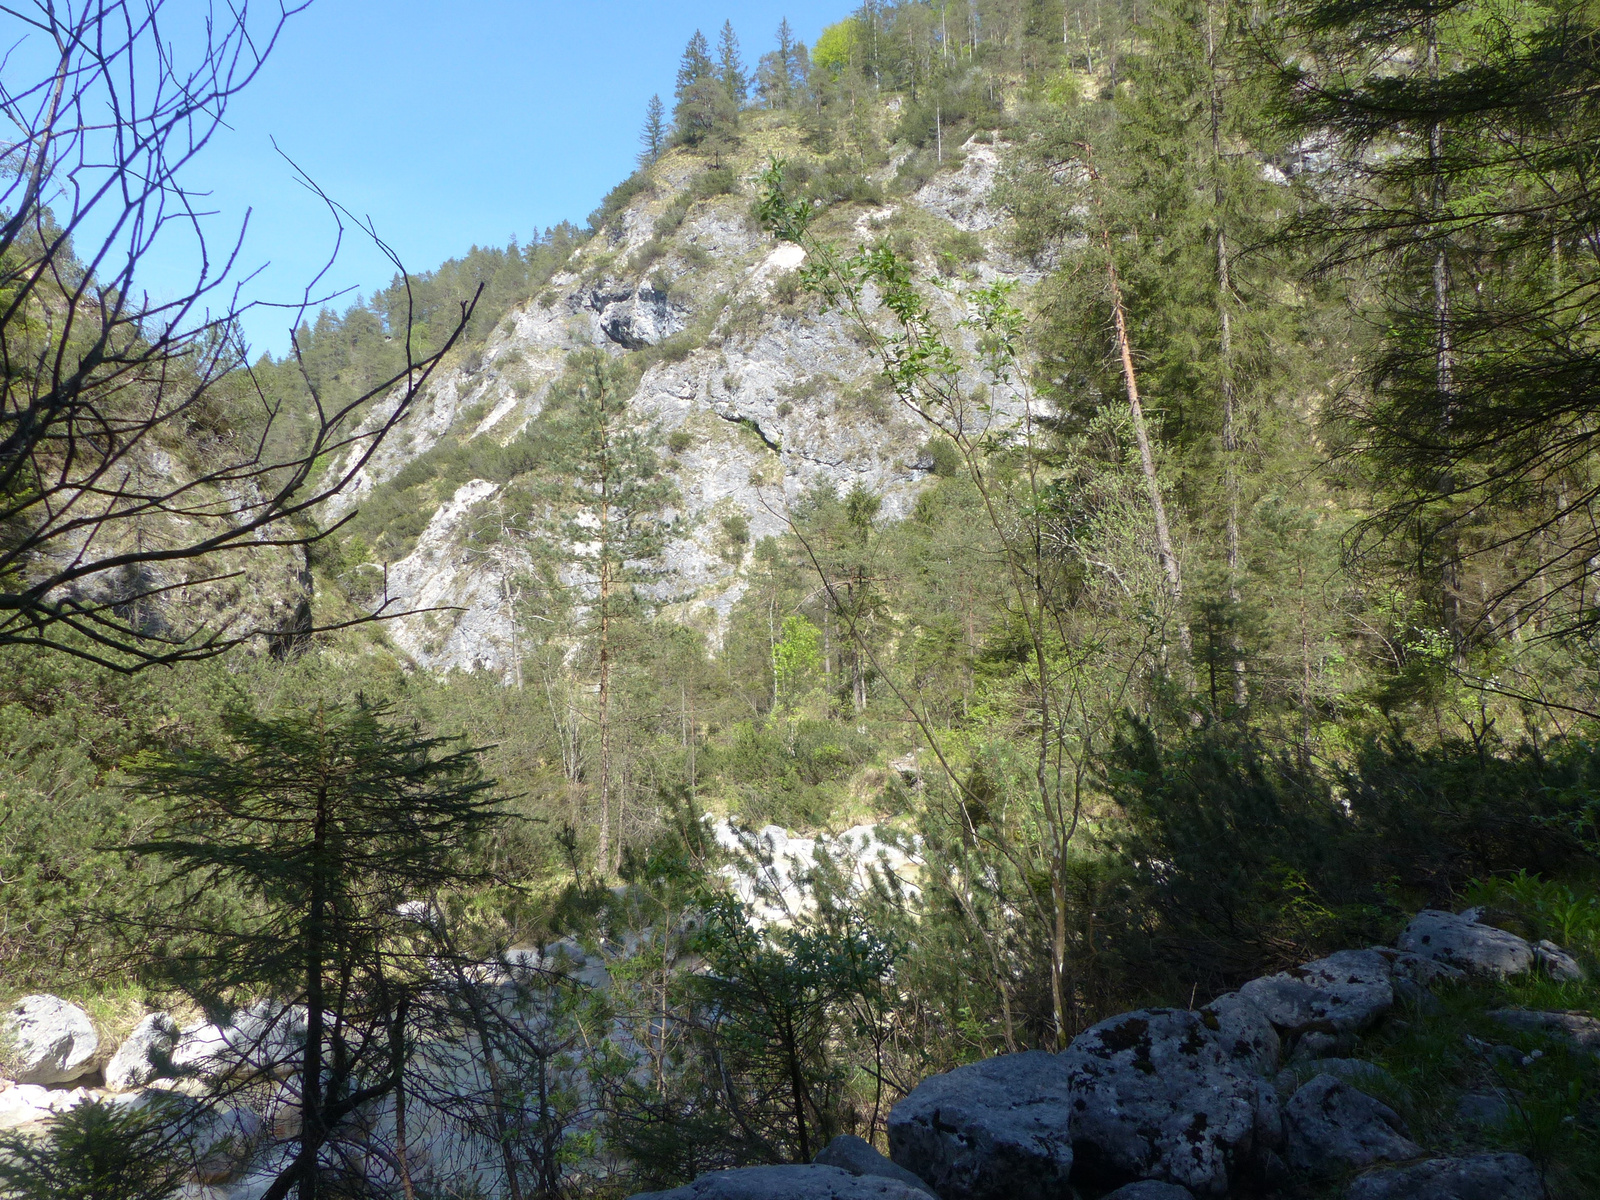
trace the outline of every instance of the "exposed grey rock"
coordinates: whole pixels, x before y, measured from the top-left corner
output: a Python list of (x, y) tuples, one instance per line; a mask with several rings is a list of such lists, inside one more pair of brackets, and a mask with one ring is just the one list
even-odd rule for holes
[(109, 1091), (127, 1091), (143, 1086), (160, 1076), (172, 1072), (171, 1054), (181, 1030), (169, 1014), (158, 1012), (149, 1014), (138, 1023), (128, 1037), (119, 1047), (105, 1068), (105, 1084)]
[(1402, 980), (1410, 981), (1423, 987), (1430, 987), (1438, 983), (1460, 981), (1466, 977), (1466, 972), (1459, 968), (1439, 960), (1393, 948), (1376, 946), (1369, 949), (1381, 956), (1390, 964), (1391, 982), (1396, 983)]
[(1529, 1159), (1519, 1154), (1501, 1153), (1435, 1160), (1400, 1169), (1375, 1172), (1356, 1179), (1349, 1189), (1348, 1200), (1540, 1200), (1543, 1194), (1537, 1170)]
[(1074, 1159), (1069, 1125), (1068, 1056), (1032, 1051), (987, 1059), (925, 1080), (890, 1112), (887, 1128), (892, 1160), (917, 1175), (946, 1200), (1053, 1200), (1066, 1193)]
[(248, 1108), (229, 1106), (220, 1108), (204, 1108), (196, 1111), (183, 1130), (195, 1163), (195, 1176), (200, 1183), (214, 1184), (226, 1182), (241, 1170), (258, 1144), (264, 1131), (264, 1124), (258, 1115)]
[(1534, 945), (1534, 954), (1536, 962), (1553, 980), (1564, 982), (1581, 981), (1585, 978), (1585, 972), (1575, 957), (1563, 948), (1545, 938)]
[(1221, 1195), (1253, 1152), (1276, 1144), (1281, 1132), (1277, 1098), (1268, 1082), (1237, 1060), (1199, 1012), (1159, 1009), (1132, 1012), (1104, 1021), (1079, 1035), (1061, 1057), (1069, 1063), (1073, 1153), (1085, 1178), (1106, 1184), (1130, 1179), (1156, 1179), (1182, 1185), (1201, 1195)]
[(89, 1092), (82, 1087), (69, 1090), (30, 1084), (17, 1084), (0, 1091), (0, 1131), (42, 1122), (55, 1114), (88, 1102), (92, 1099)]
[(305, 1014), (303, 1008), (282, 1006), (263, 999), (234, 1014), (230, 1022), (224, 1025), (202, 1025), (184, 1031), (171, 1050), (171, 1064), (176, 1071), (210, 1077), (219, 1077), (236, 1074), (251, 1075), (275, 1074), (292, 1068), (300, 1054), (305, 1032)]
[(79, 1007), (52, 995), (35, 994), (22, 997), (0, 1015), (0, 1071), (21, 1084), (53, 1085), (73, 1082), (93, 1072), (98, 1038), (86, 1013)]
[(1464, 1094), (1457, 1103), (1457, 1119), (1464, 1124), (1486, 1127), (1500, 1126), (1508, 1121), (1512, 1113), (1512, 1107), (1507, 1097), (1499, 1093)]
[(836, 1167), (813, 1164), (753, 1167), (708, 1173), (681, 1187), (661, 1192), (637, 1194), (632, 1200), (796, 1200), (926, 1200), (927, 1192), (892, 1179), (876, 1175), (855, 1175)]
[(1334, 1034), (1358, 1032), (1371, 1026), (1392, 1007), (1394, 1000), (1390, 963), (1383, 954), (1368, 950), (1343, 951), (1290, 970), (1245, 983), (1239, 994), (1260, 1009), (1280, 1032), (1296, 1037), (1311, 1032)]
[(1106, 1195), (1102, 1200), (1193, 1200), (1193, 1194), (1185, 1187), (1160, 1181), (1146, 1180), (1125, 1185)]
[(1526, 1032), (1541, 1034), (1566, 1041), (1577, 1050), (1600, 1054), (1600, 1020), (1581, 1012), (1541, 1011), (1514, 1009), (1494, 1010), (1489, 1015), (1502, 1024)]
[(812, 1160), (817, 1164), (836, 1167), (855, 1175), (873, 1175), (896, 1180), (931, 1195), (938, 1195), (928, 1185), (912, 1172), (892, 1162), (862, 1138), (852, 1135), (838, 1135)]
[(1529, 971), (1535, 962), (1533, 949), (1526, 940), (1510, 932), (1479, 923), (1480, 910), (1470, 909), (1460, 914), (1424, 909), (1409, 923), (1398, 942), (1400, 949), (1459, 969), (1470, 974), (1504, 978)]
[(1258, 1006), (1235, 992), (1217, 998), (1200, 1010), (1205, 1023), (1217, 1033), (1231, 1058), (1263, 1076), (1269, 1075), (1277, 1070), (1281, 1055), (1281, 1040), (1271, 1022)]
[(1318, 1076), (1299, 1089), (1284, 1105), (1288, 1163), (1295, 1170), (1311, 1176), (1324, 1177), (1383, 1161), (1403, 1161), (1422, 1154), (1421, 1148), (1407, 1138), (1404, 1122), (1392, 1109), (1330, 1074)]

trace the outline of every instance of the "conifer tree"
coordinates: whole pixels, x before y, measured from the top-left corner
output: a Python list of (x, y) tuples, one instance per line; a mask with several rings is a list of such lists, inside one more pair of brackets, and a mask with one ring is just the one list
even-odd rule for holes
[(432, 980), (438, 946), (408, 907), (447, 889), (488, 880), (468, 852), (498, 818), (499, 799), (479, 771), (477, 753), (393, 721), (386, 709), (359, 701), (350, 707), (325, 705), (265, 718), (236, 712), (223, 720), (227, 749), (185, 748), (147, 754), (133, 764), (133, 792), (166, 806), (166, 820), (151, 839), (128, 849), (166, 863), (179, 899), (151, 929), (151, 978), (180, 987), (213, 1007), (239, 994), (267, 996), (258, 1043), (243, 1050), (256, 1070), (290, 1068), (298, 1077), (300, 1127), (296, 1154), (264, 1194), (265, 1200), (314, 1200), (323, 1194), (321, 1158), (348, 1119), (365, 1105), (394, 1092), (405, 1072), (406, 996)]
[(658, 159), (665, 142), (666, 134), (664, 107), (659, 94), (654, 94), (648, 104), (646, 119), (640, 138), (643, 149), (639, 155), (640, 166), (648, 166)]
[(769, 109), (784, 109), (792, 105), (796, 91), (804, 77), (803, 60), (806, 48), (796, 40), (790, 23), (784, 17), (777, 31), (777, 45), (775, 49), (762, 56), (757, 75), (757, 88), (762, 101)]
[(735, 106), (742, 107), (748, 99), (748, 82), (741, 56), (739, 42), (730, 21), (725, 21), (719, 40), (718, 76)]
[(675, 92), (676, 97), (680, 102), (692, 85), (715, 74), (715, 67), (711, 59), (709, 43), (701, 31), (697, 29), (687, 43), (681, 59), (676, 79)]
[(631, 412), (626, 375), (598, 351), (578, 355), (568, 379), (554, 391), (548, 403), (555, 412), (549, 431), (561, 509), (565, 513), (564, 538), (569, 544), (586, 547), (582, 561), (590, 596), (590, 623), (595, 635), (598, 744), (598, 839), (595, 862), (601, 875), (610, 869), (618, 815), (613, 809), (612, 714), (614, 655), (611, 632), (619, 617), (639, 604), (635, 586), (646, 579), (671, 530), (668, 512), (674, 493), (650, 444), (650, 430)]

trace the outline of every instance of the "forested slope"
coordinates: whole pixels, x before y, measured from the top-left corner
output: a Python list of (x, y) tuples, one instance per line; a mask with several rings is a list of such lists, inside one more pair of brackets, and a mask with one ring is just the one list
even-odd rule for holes
[[(787, 33), (748, 70), (731, 27), (687, 46), (671, 101), (647, 113), (640, 167), (578, 228), (467, 257), (300, 328), (293, 356), (240, 367), (292, 415), (404, 370), (404, 326), (426, 353), (481, 283), (472, 319), (413, 408), (358, 471), (350, 454), (321, 466), (353, 483), (318, 510), (310, 560), (319, 625), (404, 613), (319, 634), (294, 655), (243, 654), (135, 680), (18, 652), (0, 655), (2, 963), (15, 986), (64, 990), (118, 952), (153, 862), (124, 852), (161, 813), (156, 792), (124, 792), (130, 753), (230, 745), (217, 714), (379, 700), (427, 733), (468, 737), (515, 814), (477, 849), (492, 876), (449, 898), (468, 945), (501, 948), (670, 927), (724, 864), (701, 816), (815, 833), (869, 823), (920, 859), (914, 895), (887, 884), (752, 950), (723, 912), (717, 962), (781, 975), (819, 1023), (802, 1051), (817, 1096), (794, 1125), (758, 1063), (718, 1100), (710, 1077), (610, 1097), (619, 1179), (666, 1185), (704, 1166), (793, 1158), (809, 1127), (882, 1135), (881, 1109), (929, 1072), (1007, 1050), (1060, 1048), (1100, 1018), (1149, 1002), (1188, 1007), (1314, 955), (1384, 941), (1422, 906), (1497, 905), (1527, 933), (1600, 954), (1593, 622), (1595, 607), (1592, 82), (1595, 15), (1588, 6), (1292, 4), (1282, 11), (1195, 1), (907, 0), (867, 4), (805, 48)], [(1574, 1197), (1594, 1179), (1594, 1095), (1580, 1082), (1541, 1151)], [(890, 956), (894, 996), (830, 974), (865, 944)], [(672, 1149), (669, 1132), (691, 1120), (705, 1154)], [(371, 429), (394, 411), (381, 396), (363, 411)]]

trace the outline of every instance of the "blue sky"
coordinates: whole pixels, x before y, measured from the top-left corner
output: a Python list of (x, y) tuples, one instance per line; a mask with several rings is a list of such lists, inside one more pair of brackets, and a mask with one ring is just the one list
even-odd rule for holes
[[(371, 220), (412, 271), (426, 270), (476, 244), (502, 244), (568, 218), (581, 224), (606, 191), (631, 171), (647, 100), (658, 91), (670, 108), (675, 69), (684, 44), (697, 26), (713, 39), (726, 18), (732, 18), (749, 66), (770, 47), (781, 17), (810, 45), (822, 27), (847, 15), (854, 0), (681, 0), (453, 0), (319, 0), (292, 21), (260, 78), (229, 108), (226, 131), (191, 168), (188, 184), (211, 191), (220, 231), (253, 210), (243, 259), (251, 267), (268, 264), (250, 288), (254, 296), (291, 301), (326, 260), (335, 232), (326, 210), (297, 183), (272, 140), (341, 204)], [(367, 291), (387, 284), (393, 270), (371, 244), (349, 236), (329, 284)], [(157, 296), (178, 289), (190, 259), (181, 252), (145, 262), (144, 285)], [(258, 310), (246, 324), (253, 347), (279, 353), (287, 347), (286, 316)], [(168, 21), (202, 9), (190, 0), (172, 0)]]

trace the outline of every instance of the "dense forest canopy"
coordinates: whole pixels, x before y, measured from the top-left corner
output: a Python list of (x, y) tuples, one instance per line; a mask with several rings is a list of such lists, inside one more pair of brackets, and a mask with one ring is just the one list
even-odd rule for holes
[[(894, 405), (915, 417), (925, 476), (903, 520), (867, 487), (816, 487), (786, 514), (783, 535), (752, 539), (748, 513), (722, 514), (717, 543), (744, 585), (712, 635), (656, 586), (684, 505), (677, 475), (690, 435), (664, 436), (629, 403), (647, 372), (739, 333), (717, 314), (654, 343), (573, 353), (529, 420), (500, 440), (473, 436), (477, 412), (370, 488), (353, 510), (299, 512), (317, 632), (166, 671), (130, 675), (30, 646), (0, 649), (0, 959), (8, 990), (95, 991), (109, 1013), (177, 994), (243, 1002), (206, 974), (192, 922), (151, 942), (150, 911), (192, 892), (204, 822), (240, 829), (240, 811), (193, 817), (205, 779), (162, 790), (163, 772), (208, 770), (249, 794), (236, 768), (278, 721), (312, 744), (303, 714), (325, 712), (414, 765), (463, 736), (502, 801), (468, 805), (476, 834), (454, 881), (429, 875), (428, 949), (389, 929), (350, 938), (373, 1054), (404, 1054), (384, 982), (426, 1010), (422, 959), (640, 931), (640, 957), (603, 1014), (566, 999), (548, 1010), (552, 1030), (630, 1025), (655, 1056), (648, 1086), (610, 1059), (559, 1067), (601, 1081), (499, 1141), (538, 1194), (674, 1185), (714, 1166), (806, 1160), (835, 1132), (882, 1138), (884, 1111), (927, 1073), (995, 1053), (1062, 1046), (1098, 1019), (1145, 1002), (1187, 1007), (1314, 954), (1386, 939), (1419, 907), (1486, 903), (1590, 956), (1600, 954), (1600, 695), (1595, 674), (1600, 575), (1595, 147), (1600, 10), (1592, 1), (872, 0), (803, 45), (785, 22), (749, 61), (733, 24), (696, 34), (643, 116), (638, 167), (588, 218), (503, 249), (483, 248), (299, 325), (290, 355), (226, 362), (231, 420), (265, 397), (281, 457), (307, 453), (322, 405), (382, 412), (376, 388), (430, 355), (466, 379), (522, 313), (619, 273), (666, 296), (689, 289), (698, 251), (677, 241), (694, 206), (722, 204), (770, 247), (796, 243), (806, 258), (744, 321), (841, 322), (878, 372), (834, 410), (867, 422)], [(369, 615), (439, 508), (472, 479), (499, 488), (467, 551), (497, 570), (517, 649), (507, 674), (417, 672)], [(709, 819), (814, 832), (874, 822), (922, 859), (916, 887), (856, 890), (819, 867), (817, 910), (769, 937), (727, 893)], [(1591, 1070), (1536, 1137), (1556, 1195), (1600, 1187), (1600, 1125)], [(994, 153), (994, 228), (929, 223), (913, 199)], [(303, 957), (273, 885), (231, 874), (209, 900), (231, 938), (265, 921)], [(613, 262), (631, 205), (672, 196), (643, 250)], [(27, 511), (8, 441), (0, 443), (0, 545)], [(574, 1171), (580, 1117), (610, 1139), (608, 1174)], [(514, 1061), (544, 1080), (560, 1055), (523, 1045)], [(0, 302), (27, 255), (0, 241)], [(649, 1023), (670, 1008), (734, 1019)], [(1561, 1005), (1594, 1012), (1595, 991), (1573, 987)], [(21, 332), (39, 312), (13, 304), (0, 317)], [(484, 1020), (440, 1001), (439, 1022)], [(249, 984), (300, 998), (300, 980)]]

